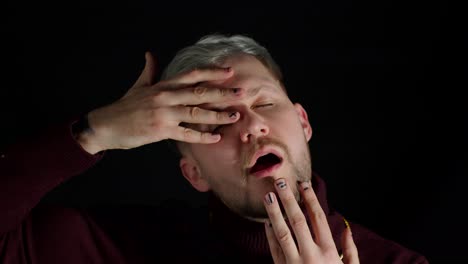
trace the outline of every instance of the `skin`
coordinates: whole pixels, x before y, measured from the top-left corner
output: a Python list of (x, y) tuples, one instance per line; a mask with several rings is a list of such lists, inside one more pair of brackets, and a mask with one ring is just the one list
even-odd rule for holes
[(87, 116), (91, 130), (85, 131), (76, 136), (77, 140), (86, 151), (92, 154), (111, 149), (129, 149), (166, 139), (172, 139), (186, 142), (208, 144), (220, 141), (220, 136), (193, 130), (179, 125), (181, 123), (226, 124), (237, 121), (238, 116), (232, 119), (232, 113), (211, 111), (199, 108), (199, 105), (208, 102), (225, 102), (242, 98), (244, 94), (241, 89), (236, 89), (213, 86), (194, 85), (201, 82), (212, 81), (221, 81), (232, 76), (233, 70), (224, 68), (207, 70), (195, 70), (175, 77), (171, 79), (154, 83), (156, 63), (148, 51), (145, 55), (146, 61), (145, 68), (135, 83), (123, 97), (117, 101), (89, 112)]
[[(233, 67), (235, 74), (224, 81), (214, 81), (209, 83), (226, 87), (241, 87), (247, 96), (233, 102), (213, 103), (204, 104), (200, 107), (215, 110), (226, 110), (238, 112), (240, 116), (236, 122), (226, 125), (195, 125), (189, 126), (202, 131), (221, 133), (221, 141), (211, 144), (196, 144), (178, 143), (183, 155), (180, 161), (180, 167), (185, 178), (200, 192), (212, 191), (232, 210), (253, 221), (265, 222), (265, 229), (274, 263), (359, 263), (358, 253), (349, 228), (342, 234), (343, 261), (339, 256), (325, 215), (311, 186), (311, 160), (307, 141), (311, 140), (312, 130), (306, 112), (300, 104), (291, 102), (281, 86), (280, 82), (253, 56), (243, 55), (230, 58), (224, 62), (223, 67)], [(281, 167), (266, 177), (258, 178), (248, 173), (250, 161), (255, 152), (265, 146), (271, 146), (278, 150), (284, 159)], [(305, 217), (297, 203), (303, 198), (316, 237), (313, 239)], [(293, 231), (286, 225), (285, 216), (290, 221)], [(297, 240), (297, 246), (293, 238), (293, 232)], [(301, 182), (301, 185), (287, 184)], [(280, 197), (281, 205), (276, 198)]]
[[(146, 65), (140, 77), (122, 98), (111, 104), (92, 111), (87, 115), (91, 129), (74, 136), (84, 149), (92, 154), (111, 149), (129, 149), (166, 139), (176, 139), (182, 154), (180, 165), (182, 175), (200, 192), (212, 191), (232, 210), (253, 221), (265, 222), (265, 229), (273, 259), (277, 263), (346, 263), (359, 263), (358, 253), (349, 228), (342, 234), (342, 244), (344, 259), (340, 260), (324, 213), (310, 185), (312, 167), (308, 143), (312, 135), (312, 130), (305, 110), (300, 104), (291, 102), (277, 79), (254, 56), (242, 55), (230, 58), (218, 69), (196, 70), (178, 75), (171, 79), (154, 83), (156, 63), (150, 53), (146, 53)], [(265, 177), (259, 179), (247, 172), (253, 156), (262, 147), (273, 147), (284, 158), (281, 167)], [(302, 199), (312, 223), (312, 231), (306, 224), (305, 217), (297, 203)], [(293, 231), (289, 230), (284, 217), (290, 221)], [(298, 244), (293, 241), (293, 232)], [(311, 234), (311, 230), (315, 235), (315, 240)]]
[[(286, 177), (292, 182), (309, 180), (311, 175), (311, 165), (309, 149), (307, 142), (312, 136), (312, 129), (309, 123), (306, 112), (300, 104), (293, 104), (283, 90), (280, 83), (255, 57), (247, 55), (241, 55), (229, 59), (221, 66), (226, 67), (232, 67), (235, 73), (232, 77), (222, 81), (209, 82), (209, 84), (218, 85), (225, 87), (240, 87), (244, 90), (246, 95), (241, 99), (231, 102), (205, 104), (201, 107), (208, 109), (221, 109), (239, 113), (240, 117), (235, 123), (218, 127), (215, 131), (221, 134), (221, 140), (213, 144), (180, 144), (182, 149), (183, 157), (180, 161), (180, 166), (183, 174), (197, 190), (203, 192), (211, 190), (233, 211), (254, 221), (263, 222), (268, 216), (262, 201), (264, 194), (273, 190), (273, 181), (281, 177)], [(270, 176), (259, 179), (249, 174), (247, 169), (253, 156), (258, 149), (269, 146), (276, 148), (284, 157), (282, 166)], [(212, 131), (216, 126), (206, 126), (196, 125), (195, 129), (203, 131)], [(294, 189), (296, 200), (300, 200), (298, 190)]]
[[(302, 182), (299, 186), (300, 193), (304, 200), (308, 215), (311, 221), (312, 231), (315, 235), (315, 240), (311, 235), (311, 231), (307, 225), (305, 217), (296, 201), (289, 182), (285, 178), (281, 178), (275, 181), (275, 188), (282, 204), (283, 204), (289, 219), (293, 231), (292, 233), (282, 216), (276, 194), (272, 192), (265, 195), (264, 203), (270, 219), (265, 224), (265, 229), (271, 253), (275, 263), (336, 263), (359, 264), (358, 252), (352, 237), (352, 233), (350, 227), (346, 228), (341, 237), (341, 242), (343, 253), (343, 260), (338, 256), (336, 247), (327, 220), (326, 216), (311, 186), (311, 182)], [(293, 238), (293, 234), (297, 241), (297, 245)]]

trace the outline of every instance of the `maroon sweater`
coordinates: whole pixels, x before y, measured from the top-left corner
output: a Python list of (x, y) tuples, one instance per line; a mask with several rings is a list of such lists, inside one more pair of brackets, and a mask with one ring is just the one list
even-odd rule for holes
[[(159, 207), (141, 206), (126, 206), (99, 208), (67, 208), (39, 204), (40, 200), (50, 191), (65, 181), (83, 172), (99, 161), (102, 155), (90, 155), (80, 147), (71, 134), (71, 121), (51, 127), (40, 134), (0, 151), (0, 264), (19, 263), (68, 263), (223, 263), (272, 263), (263, 224), (249, 221), (234, 214), (215, 198), (211, 196), (207, 207), (194, 208), (177, 201), (162, 203)], [(354, 239), (358, 249), (361, 263), (427, 263), (425, 257), (396, 243), (381, 237), (369, 230), (355, 223), (351, 223)], [(315, 173), (312, 178), (314, 189), (327, 216), (338, 250), (340, 250), (339, 236), (344, 229), (343, 217), (327, 205), (325, 182)]]

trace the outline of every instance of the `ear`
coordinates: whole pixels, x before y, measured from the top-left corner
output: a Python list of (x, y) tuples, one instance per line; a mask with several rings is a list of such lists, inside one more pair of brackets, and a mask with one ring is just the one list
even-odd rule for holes
[(206, 192), (210, 190), (211, 189), (209, 184), (201, 175), (201, 173), (197, 165), (196, 161), (189, 157), (182, 157), (179, 162), (179, 164), (181, 171), (183, 175), (191, 184), (194, 188), (200, 192)]
[(307, 113), (300, 103), (295, 103), (294, 106), (297, 113), (303, 129), (304, 131), (305, 136), (308, 142), (311, 139), (313, 132), (312, 128), (309, 122)]

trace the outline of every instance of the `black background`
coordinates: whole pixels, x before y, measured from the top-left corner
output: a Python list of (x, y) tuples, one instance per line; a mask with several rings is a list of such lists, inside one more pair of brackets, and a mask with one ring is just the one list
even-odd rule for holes
[[(220, 1), (211, 5), (153, 2), (107, 6), (85, 5), (33, 5), (7, 4), (1, 8), (1, 145), (7, 145), (49, 124), (112, 102), (121, 97), (136, 79), (144, 65), (144, 51), (153, 51), (161, 67), (165, 67), (177, 50), (194, 42), (207, 33), (247, 34), (268, 48), (284, 72), (286, 86), (293, 101), (301, 102), (308, 112), (315, 133), (310, 143), (314, 170), (327, 181), (331, 204), (350, 219), (427, 256), (431, 263), (466, 262), (467, 221), (460, 215), (465, 211), (465, 190), (467, 171), (467, 118), (465, 89), (467, 70), (466, 60), (467, 34), (461, 9), (448, 3), (344, 0), (302, 5), (279, 3), (254, 6), (250, 3)], [(86, 173), (67, 182), (45, 197), (44, 202), (85, 205), (106, 204), (156, 204), (165, 199), (178, 198), (194, 203), (203, 202), (204, 196), (192, 189), (179, 173), (177, 161), (164, 144), (156, 143), (131, 150), (109, 150), (103, 160)]]

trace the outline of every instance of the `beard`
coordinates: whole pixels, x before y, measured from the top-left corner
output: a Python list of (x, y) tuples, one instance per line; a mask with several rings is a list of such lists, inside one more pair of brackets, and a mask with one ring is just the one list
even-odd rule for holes
[[(232, 189), (224, 192), (225, 188), (219, 188), (218, 184), (212, 185), (212, 193), (232, 211), (245, 218), (256, 221), (260, 221), (269, 218), (263, 202), (263, 196), (270, 192), (275, 192), (278, 201), (284, 217), (286, 215), (274, 187), (274, 179), (271, 177), (266, 177), (260, 182), (260, 186), (255, 186), (255, 190), (246, 191), (243, 187), (237, 192), (233, 192)], [(296, 182), (302, 182), (311, 180), (312, 171), (311, 156), (307, 141), (305, 143), (305, 148), (296, 159), (293, 159), (287, 146), (280, 142), (268, 138), (250, 153), (254, 153), (257, 149), (264, 145), (274, 145), (281, 148), (285, 154), (283, 162), (290, 165), (290, 170), (286, 174), (291, 177), (282, 177), (287, 179), (289, 185), (298, 203), (302, 200)], [(242, 173), (244, 182), (243, 186), (250, 186), (247, 182), (249, 176), (244, 170)], [(243, 158), (247, 161), (251, 159)], [(251, 157), (252, 154), (245, 157)]]

